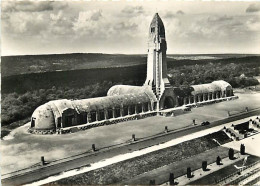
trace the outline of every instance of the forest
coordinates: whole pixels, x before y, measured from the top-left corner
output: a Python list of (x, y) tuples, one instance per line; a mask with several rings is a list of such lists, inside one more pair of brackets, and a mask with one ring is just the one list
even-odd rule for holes
[[(85, 69), (67, 71), (23, 74), (2, 77), (2, 98), (1, 119), (2, 126), (4, 126), (30, 117), (34, 110), (39, 106), (51, 100), (62, 99), (83, 99), (95, 97), (105, 96), (110, 87), (117, 84), (136, 85), (140, 86), (144, 83), (146, 75), (146, 65), (141, 64), (137, 65), (120, 67)], [(215, 80), (224, 80), (228, 82), (235, 88), (241, 88), (260, 84), (254, 77), (260, 74), (260, 56), (249, 56), (251, 57), (231, 58), (216, 60), (201, 60), (195, 61), (191, 60), (179, 61), (168, 60), (168, 76), (171, 84), (175, 87), (187, 87), (196, 84), (209, 83)]]

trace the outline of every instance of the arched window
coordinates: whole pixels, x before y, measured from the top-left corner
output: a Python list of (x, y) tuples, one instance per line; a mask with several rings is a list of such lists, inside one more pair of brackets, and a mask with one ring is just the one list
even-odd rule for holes
[(116, 107), (115, 110), (115, 116), (116, 118), (121, 116), (120, 113), (120, 107)]
[(97, 121), (96, 120), (96, 112), (91, 112), (91, 122)]
[(107, 111), (108, 113), (108, 119), (113, 118), (113, 111), (110, 107)]
[(137, 113), (141, 113), (142, 111), (142, 104), (138, 104), (137, 107)]
[(61, 128), (61, 117), (58, 117), (57, 121), (58, 123), (57, 124), (57, 128)]
[(100, 110), (99, 113), (99, 120), (105, 120), (105, 115), (104, 110)]
[(129, 108), (129, 115), (131, 115), (135, 113), (135, 106), (134, 105), (130, 105)]
[(123, 108), (123, 116), (129, 115), (128, 114), (128, 108), (129, 107), (125, 106)]
[(148, 111), (148, 103), (144, 103), (143, 106), (143, 111), (146, 112)]
[[(174, 106), (174, 101), (172, 97), (169, 96), (165, 98), (164, 103), (164, 109), (173, 108)], [(181, 105), (183, 105), (183, 98), (178, 98), (181, 99)]]

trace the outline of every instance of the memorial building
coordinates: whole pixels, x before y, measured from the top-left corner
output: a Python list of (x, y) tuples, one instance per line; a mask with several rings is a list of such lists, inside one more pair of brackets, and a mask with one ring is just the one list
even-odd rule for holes
[(143, 86), (116, 85), (110, 88), (106, 97), (102, 97), (78, 100), (68, 100), (66, 99), (50, 101), (38, 107), (32, 115), (29, 132), (39, 134), (47, 134), (71, 132), (74, 130), (82, 130), (94, 127), (116, 123), (134, 119), (140, 119), (146, 117), (157, 115), (174, 115), (174, 111), (179, 110), (188, 110), (193, 106), (218, 102), (234, 98), (233, 91), (230, 84), (222, 80), (212, 82), (208, 84), (194, 85), (184, 89), (176, 87), (172, 87), (167, 76), (167, 67), (166, 56), (167, 46), (165, 34), (165, 29), (162, 21), (157, 12), (150, 25), (149, 31), (148, 44), (147, 69), (147, 76)]

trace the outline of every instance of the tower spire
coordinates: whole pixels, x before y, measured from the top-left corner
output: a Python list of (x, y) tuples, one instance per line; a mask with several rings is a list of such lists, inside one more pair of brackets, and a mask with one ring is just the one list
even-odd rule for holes
[(148, 48), (147, 69), (147, 76), (146, 80), (145, 85), (150, 86), (151, 86), (153, 91), (157, 98), (158, 102), (161, 98), (164, 92), (165, 88), (170, 87), (170, 84), (167, 75), (167, 71), (166, 54), (167, 46), (165, 34), (165, 30), (164, 25), (158, 13), (155, 13), (155, 14), (150, 25), (149, 31), (148, 44)]

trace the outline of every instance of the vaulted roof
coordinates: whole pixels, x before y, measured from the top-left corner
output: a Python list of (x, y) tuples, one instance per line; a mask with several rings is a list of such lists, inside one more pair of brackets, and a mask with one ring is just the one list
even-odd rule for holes
[(145, 103), (151, 103), (151, 100), (149, 96), (144, 92), (140, 91), (135, 93), (131, 93), (131, 92), (135, 92), (130, 90), (130, 94), (116, 95), (94, 98), (78, 100), (68, 100), (66, 99), (50, 101), (39, 107), (34, 111), (33, 116), (34, 117), (38, 119), (41, 119), (41, 117), (51, 116), (53, 115), (55, 119), (56, 123), (57, 122), (57, 118), (62, 116), (63, 111), (69, 109), (73, 109), (79, 114), (84, 112), (88, 112), (106, 109), (111, 109), (117, 107), (121, 107), (121, 108), (125, 106), (134, 105)]
[(112, 87), (108, 90), (108, 91), (107, 95), (110, 96), (122, 95), (133, 94), (146, 94), (150, 99), (150, 100), (155, 102), (156, 100), (156, 98), (151, 88), (152, 87), (146, 86), (138, 86), (122, 85), (116, 85)]
[(190, 86), (194, 89), (191, 93), (192, 93), (192, 95), (207, 93), (212, 92), (223, 91), (227, 89), (228, 88), (232, 88), (230, 84), (222, 80), (218, 80), (220, 81), (215, 81), (211, 83), (198, 85), (194, 85)]

